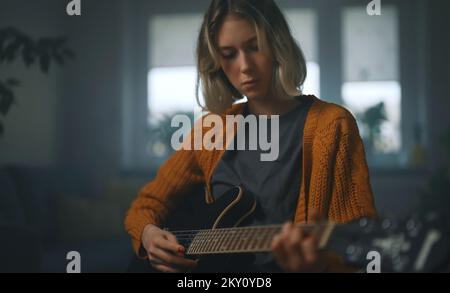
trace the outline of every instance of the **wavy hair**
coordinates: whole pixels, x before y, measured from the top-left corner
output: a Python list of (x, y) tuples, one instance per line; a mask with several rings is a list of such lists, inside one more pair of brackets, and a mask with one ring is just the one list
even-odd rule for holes
[[(214, 113), (223, 113), (236, 101), (243, 98), (242, 94), (232, 85), (221, 68), (219, 51), (216, 43), (218, 32), (225, 19), (230, 13), (247, 20), (255, 26), (259, 48), (269, 48), (274, 57), (275, 62), (271, 89), (276, 96), (289, 98), (297, 96), (302, 94), (302, 87), (307, 75), (306, 62), (302, 51), (292, 36), (285, 17), (273, 0), (213, 0), (205, 14), (198, 38), (196, 52), (198, 73), (196, 87), (196, 96), (198, 104), (205, 110)], [(205, 105), (201, 105), (199, 94), (200, 87), (204, 98)]]

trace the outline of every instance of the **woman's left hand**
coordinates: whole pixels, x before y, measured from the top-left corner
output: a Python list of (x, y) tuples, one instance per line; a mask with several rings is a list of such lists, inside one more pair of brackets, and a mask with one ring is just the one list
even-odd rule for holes
[(314, 234), (310, 235), (305, 235), (301, 228), (295, 226), (290, 223), (284, 224), (281, 232), (274, 237), (271, 244), (272, 251), (279, 266), (287, 272), (323, 272), (325, 268), (325, 263), (322, 254), (318, 248), (318, 239)]

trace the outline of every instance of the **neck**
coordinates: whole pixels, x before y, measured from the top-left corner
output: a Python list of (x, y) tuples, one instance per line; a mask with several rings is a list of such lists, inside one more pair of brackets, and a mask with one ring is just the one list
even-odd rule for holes
[(268, 98), (264, 99), (248, 99), (248, 108), (250, 113), (256, 115), (282, 115), (288, 112), (292, 109), (296, 107), (300, 102), (296, 99), (292, 98), (288, 99), (274, 98)]
[[(195, 255), (225, 253), (252, 252), (262, 252), (271, 250), (271, 243), (274, 236), (281, 231), (282, 225), (271, 225), (269, 226), (259, 226), (243, 227), (225, 228), (198, 230), (178, 231), (171, 231), (177, 238), (188, 242), (186, 255)], [(318, 236), (319, 242), (319, 247), (323, 248), (326, 244), (334, 228), (334, 223), (329, 223), (328, 222), (313, 224), (302, 224), (297, 226), (302, 228), (304, 233), (314, 233)]]

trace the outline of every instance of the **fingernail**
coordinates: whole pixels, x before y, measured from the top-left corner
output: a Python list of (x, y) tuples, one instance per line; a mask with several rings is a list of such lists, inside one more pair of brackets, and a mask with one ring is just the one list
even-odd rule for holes
[(182, 248), (181, 245), (178, 249), (178, 253), (183, 254), (184, 254), (185, 250), (183, 246)]

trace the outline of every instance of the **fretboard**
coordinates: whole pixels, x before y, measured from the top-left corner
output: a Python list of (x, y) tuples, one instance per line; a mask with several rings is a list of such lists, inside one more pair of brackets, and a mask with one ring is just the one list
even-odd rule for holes
[[(184, 242), (187, 248), (186, 255), (222, 254), (225, 253), (263, 252), (270, 251), (271, 243), (274, 236), (280, 232), (282, 227), (281, 225), (274, 225), (272, 226), (254, 226), (248, 227), (226, 228), (192, 231), (179, 231), (173, 232), (181, 242)], [(333, 227), (329, 222), (324, 224), (306, 225), (300, 225), (304, 232), (309, 233), (313, 232), (319, 234), (319, 247), (324, 246)]]

